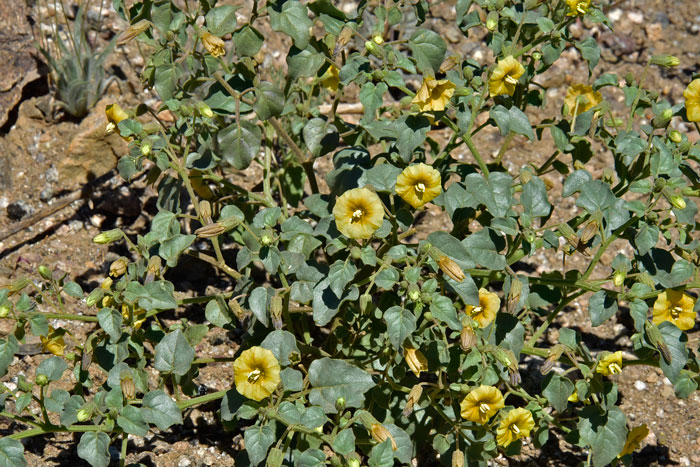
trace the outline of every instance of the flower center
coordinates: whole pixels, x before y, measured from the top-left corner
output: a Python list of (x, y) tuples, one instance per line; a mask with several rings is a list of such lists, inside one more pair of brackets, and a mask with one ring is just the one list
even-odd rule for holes
[(472, 311), (471, 315), (475, 315), (483, 312), (483, 307), (481, 306), (475, 306), (472, 310)]
[(520, 434), (520, 431), (517, 425), (518, 424), (512, 424), (510, 427), (510, 429), (513, 433), (517, 435)]
[(674, 306), (670, 311), (670, 313), (673, 319), (678, 319), (683, 310), (680, 306)]
[(259, 369), (254, 369), (248, 376), (248, 382), (253, 383), (257, 382), (257, 380), (259, 380), (262, 375), (262, 371)]
[(516, 85), (518, 82), (519, 81), (512, 76), (508, 74), (504, 78), (506, 82), (512, 85)]
[(585, 14), (587, 11), (586, 7), (584, 2), (580, 2), (578, 3), (577, 4), (576, 11), (582, 15), (586, 15)]
[(421, 182), (420, 182), (415, 185), (415, 190), (420, 193), (424, 193), (426, 189), (425, 184)]
[(611, 363), (608, 367), (611, 374), (617, 374), (621, 373), (621, 367), (616, 363)]
[(489, 405), (485, 403), (480, 403), (479, 407), (479, 411), (484, 414), (488, 413), (488, 412), (490, 409)]
[(364, 211), (361, 209), (356, 209), (353, 213), (352, 215), (351, 222), (360, 222), (364, 214)]

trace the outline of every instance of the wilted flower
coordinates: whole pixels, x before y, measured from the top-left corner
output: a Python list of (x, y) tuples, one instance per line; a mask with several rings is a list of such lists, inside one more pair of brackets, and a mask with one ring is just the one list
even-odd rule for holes
[(682, 330), (688, 330), (693, 328), (695, 324), (696, 313), (694, 310), (696, 300), (685, 292), (668, 289), (661, 293), (657, 298), (653, 307), (653, 324), (658, 325), (664, 321), (669, 321)]
[(65, 330), (61, 329), (54, 329), (51, 325), (46, 336), (40, 336), (40, 338), (43, 350), (51, 353), (56, 356), (63, 356), (66, 345), (64, 339)]
[(462, 401), (460, 405), (461, 411), (461, 417), (476, 423), (484, 424), (500, 409), (504, 407), (504, 399), (500, 390), (496, 387), (482, 385), (471, 391)]
[(478, 343), (478, 339), (473, 329), (470, 325), (462, 327), (460, 334), (460, 345), (463, 351), (467, 351), (473, 347)]
[(599, 104), (603, 99), (601, 93), (593, 90), (592, 86), (584, 84), (574, 84), (567, 89), (567, 93), (564, 101), (568, 110), (568, 114), (574, 116), (579, 115), (589, 110)]
[(613, 353), (607, 353), (601, 358), (596, 367), (596, 372), (607, 376), (621, 373), (622, 369), (622, 351), (618, 351)]
[(377, 194), (366, 188), (355, 188), (346, 192), (337, 199), (333, 212), (337, 227), (340, 232), (348, 237), (356, 239), (368, 239), (381, 225), (383, 221), (383, 206)]
[(233, 363), (234, 371), (234, 380), (236, 389), (239, 393), (248, 398), (256, 401), (260, 401), (270, 395), (276, 389), (280, 382), (280, 366), (273, 353), (269, 350), (258, 346), (255, 346), (243, 352)]
[(629, 433), (625, 444), (622, 450), (618, 456), (619, 457), (629, 454), (631, 454), (640, 447), (641, 442), (644, 440), (649, 433), (649, 430), (646, 424), (643, 424), (632, 429)]
[(396, 192), (400, 197), (414, 208), (421, 207), (435, 198), (441, 193), (441, 180), (440, 173), (429, 165), (422, 163), (407, 167), (397, 178), (396, 185)]
[(373, 438), (376, 442), (381, 443), (390, 438), (392, 446), (393, 451), (398, 449), (397, 445), (393, 437), (386, 427), (378, 423), (374, 423), (371, 427), (371, 434)]
[(699, 78), (692, 81), (685, 90), (683, 94), (685, 101), (686, 114), (689, 121), (697, 122), (700, 121), (700, 78)]
[(432, 111), (443, 111), (455, 92), (456, 85), (448, 80), (437, 80), (432, 77), (425, 77), (420, 88), (411, 102), (417, 104), (421, 112)]
[(202, 43), (209, 54), (210, 54), (214, 57), (218, 57), (225, 54), (225, 45), (224, 41), (220, 38), (208, 32), (204, 32), (201, 36)]
[(497, 313), (500, 308), (500, 299), (497, 294), (482, 288), (479, 291), (479, 305), (477, 306), (467, 305), (465, 310), (468, 315), (477, 322), (478, 322), (481, 328), (488, 326), (495, 318)]
[(412, 388), (409, 394), (404, 408), (402, 414), (407, 418), (413, 411), (414, 405), (419, 401), (423, 391), (422, 384), (415, 384)]
[(421, 351), (410, 346), (407, 343), (404, 347), (404, 357), (409, 367), (416, 377), (420, 376), (421, 371), (428, 371), (428, 363), (426, 358)]
[(569, 8), (569, 13), (568, 11), (567, 16), (584, 16), (587, 12), (590, 6), (591, 0), (565, 0)]
[(129, 262), (126, 257), (120, 257), (112, 263), (109, 270), (109, 275), (113, 277), (118, 277), (126, 273)]
[(336, 92), (338, 88), (340, 82), (339, 75), (339, 70), (335, 65), (331, 65), (320, 78), (320, 82), (322, 86), (331, 91)]
[(509, 95), (513, 95), (519, 78), (524, 74), (525, 70), (523, 66), (512, 56), (508, 56), (499, 61), (489, 80), (489, 93), (492, 97), (505, 94)]
[(453, 260), (447, 256), (442, 255), (438, 260), (438, 265), (445, 275), (458, 282), (464, 281), (465, 277), (464, 273), (461, 267)]
[(518, 439), (529, 436), (531, 431), (534, 426), (534, 421), (531, 412), (522, 408), (517, 408), (508, 412), (499, 425), (497, 429), (497, 441), (499, 445), (506, 447)]

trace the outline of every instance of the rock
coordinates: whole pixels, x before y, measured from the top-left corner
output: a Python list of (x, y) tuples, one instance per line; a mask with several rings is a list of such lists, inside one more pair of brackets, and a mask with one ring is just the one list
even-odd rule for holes
[(644, 21), (644, 17), (643, 13), (639, 12), (629, 12), (627, 15), (628, 19), (632, 22), (636, 24), (642, 24)]
[(12, 187), (12, 173), (10, 161), (11, 157), (7, 148), (7, 145), (4, 138), (0, 138), (0, 192), (9, 191)]
[(646, 383), (645, 383), (641, 381), (637, 380), (634, 384), (635, 389), (642, 391), (646, 389), (647, 387)]
[(0, 69), (0, 126), (4, 125), (8, 118), (10, 112), (21, 100), (23, 88), (31, 82), (39, 78), (37, 63), (33, 56), (37, 53), (33, 45), (33, 38), (31, 28), (27, 20), (29, 12), (26, 6), (26, 2), (13, 0), (0, 0), (0, 9), (3, 13), (0, 17), (0, 61), (3, 65)]
[(60, 162), (59, 177), (62, 186), (74, 188), (91, 180), (100, 177), (116, 167), (119, 158), (129, 151), (126, 142), (116, 133), (105, 136), (105, 129), (107, 122), (105, 115), (105, 106), (113, 100), (105, 98), (97, 103), (90, 113), (80, 124), (75, 135), (69, 145), (66, 158)]
[(57, 169), (53, 165), (48, 169), (47, 169), (44, 175), (46, 182), (50, 183), (54, 183), (58, 182), (59, 178), (59, 173)]
[(45, 187), (40, 193), (40, 200), (46, 202), (53, 198), (54, 194), (54, 190), (50, 187)]
[(23, 200), (19, 200), (15, 202), (8, 205), (6, 209), (8, 217), (13, 220), (17, 221), (34, 212), (34, 209)]

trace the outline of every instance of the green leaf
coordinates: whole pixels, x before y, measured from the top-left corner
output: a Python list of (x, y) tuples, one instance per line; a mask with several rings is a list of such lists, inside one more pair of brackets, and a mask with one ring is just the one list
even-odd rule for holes
[(122, 335), (122, 314), (113, 309), (109, 308), (103, 308), (99, 310), (97, 315), (100, 326), (109, 336), (111, 342), (116, 343)]
[(145, 436), (148, 432), (148, 426), (145, 422), (141, 413), (141, 409), (131, 405), (126, 405), (121, 411), (117, 419), (117, 425), (122, 428), (126, 432), (138, 436)]
[(431, 76), (435, 76), (439, 69), (444, 59), (446, 50), (446, 46), (445, 42), (440, 35), (430, 30), (419, 28), (414, 33), (409, 40), (409, 46), (417, 63), (417, 68), (424, 74)]
[(368, 463), (369, 467), (394, 467), (394, 462), (393, 449), (390, 438), (373, 447), (370, 452)]
[(512, 315), (505, 313), (498, 313), (495, 322), (496, 330), (494, 338), (497, 345), (511, 350), (518, 360), (524, 343), (525, 328), (518, 319)]
[(143, 399), (142, 406), (142, 415), (144, 420), (150, 424), (154, 424), (161, 430), (166, 430), (174, 424), (182, 424), (182, 418), (181, 412), (174, 401), (162, 390), (153, 390), (146, 394)]
[(329, 323), (337, 313), (342, 303), (346, 301), (353, 301), (359, 299), (359, 291), (357, 287), (353, 286), (345, 290), (342, 296), (338, 297), (331, 289), (329, 279), (326, 278), (318, 283), (314, 288), (312, 305), (313, 311), (313, 319), (317, 326), (324, 326)]
[(449, 328), (455, 331), (461, 331), (462, 325), (458, 317), (453, 303), (450, 298), (440, 295), (434, 295), (430, 305), (430, 310), (432, 313), (434, 318), (442, 322), (447, 324)]
[(60, 413), (63, 409), (65, 404), (70, 398), (70, 394), (66, 390), (60, 389), (54, 389), (51, 393), (51, 395), (45, 399), (45, 407), (48, 411), (56, 413)]
[(306, 427), (310, 429), (315, 429), (324, 425), (328, 420), (322, 408), (317, 406), (312, 406), (303, 411), (300, 418), (300, 423)]
[(480, 174), (470, 174), (465, 177), (464, 185), (467, 190), (476, 200), (485, 205), (490, 213), (496, 217), (505, 217), (512, 204), (511, 188), (513, 180), (509, 175), (503, 172), (491, 172), (487, 180)]
[(80, 300), (83, 296), (83, 291), (79, 284), (70, 280), (69, 282), (65, 283), (63, 287), (63, 292), (72, 297)]
[(552, 207), (548, 199), (546, 187), (543, 181), (538, 177), (533, 177), (528, 182), (523, 185), (523, 191), (520, 200), (524, 208), (524, 213), (528, 215), (530, 218), (537, 217), (545, 217), (549, 215)]
[(398, 176), (403, 170), (391, 164), (387, 163), (374, 166), (365, 173), (367, 183), (371, 185), (379, 192), (393, 192)]
[(280, 10), (280, 3), (269, 9), (270, 20), (270, 24), (273, 30), (284, 33), (293, 38), (294, 46), (300, 49), (306, 48), (309, 44), (313, 22), (309, 19), (306, 6), (297, 0), (290, 0), (281, 4)]
[(354, 277), (357, 271), (356, 267), (352, 262), (339, 260), (334, 263), (330, 268), (328, 276), (330, 287), (334, 294), (340, 298), (345, 290), (347, 285)]
[(189, 370), (195, 354), (194, 349), (190, 346), (181, 330), (178, 329), (168, 334), (156, 345), (155, 350), (154, 368), (160, 372), (169, 373), (173, 373), (180, 376), (185, 375)]
[(659, 364), (665, 376), (674, 384), (678, 381), (682, 370), (686, 365), (688, 358), (688, 354), (686, 344), (688, 340), (687, 335), (670, 322), (666, 321), (659, 324), (658, 328), (671, 354), (671, 359), (670, 363), (666, 362), (664, 358), (659, 358)]
[(335, 414), (337, 410), (335, 405), (338, 398), (343, 396), (346, 400), (346, 406), (358, 408), (363, 406), (364, 400), (364, 393), (376, 385), (371, 376), (363, 370), (347, 362), (324, 357), (313, 361), (309, 367), (308, 375), (312, 390), (309, 396), (309, 400), (312, 404), (322, 407), (326, 413)]
[(275, 330), (266, 336), (260, 346), (273, 352), (273, 353), (281, 365), (286, 366), (290, 364), (289, 356), (293, 353), (300, 354), (295, 337), (292, 333), (282, 330)]
[(19, 348), (19, 344), (16, 338), (12, 334), (5, 339), (0, 340), (0, 376), (4, 376), (7, 372), (7, 369), (12, 362), (15, 354)]
[(218, 148), (223, 158), (236, 169), (241, 170), (247, 168), (260, 149), (262, 136), (260, 128), (252, 122), (247, 120), (237, 121), (218, 132), (217, 138)]
[(27, 465), (24, 455), (24, 447), (20, 441), (6, 437), (0, 438), (0, 467), (23, 467)]
[(399, 306), (393, 306), (384, 312), (383, 317), (387, 325), (387, 331), (391, 344), (398, 350), (400, 350), (404, 340), (412, 334), (416, 329), (416, 318), (413, 313)]
[(334, 125), (320, 118), (313, 118), (307, 122), (302, 131), (304, 141), (310, 153), (315, 157), (320, 157), (325, 155), (337, 148), (339, 139), (337, 131)]
[(487, 227), (475, 233), (470, 235), (461, 242), (465, 245), (466, 249), (473, 260), (480, 265), (492, 270), (501, 270), (505, 268), (506, 264), (505, 256), (497, 252), (505, 247), (505, 242), (501, 237), (492, 230)]
[(29, 318), (32, 333), (36, 336), (47, 336), (49, 328), (48, 322), (45, 317), (41, 314), (32, 314)]
[(162, 310), (175, 309), (177, 308), (177, 302), (174, 297), (174, 288), (173, 284), (167, 281), (160, 280), (146, 284), (143, 295), (138, 301), (138, 305), (148, 311), (156, 309)]
[(262, 81), (256, 86), (255, 91), (256, 100), (253, 109), (261, 120), (266, 120), (281, 115), (284, 108), (285, 98), (279, 87), (267, 81)]
[(64, 426), (69, 427), (77, 422), (77, 411), (81, 408), (85, 401), (84, 402), (83, 398), (77, 395), (72, 395), (70, 399), (66, 401), (62, 410), (59, 415), (60, 423)]
[(316, 51), (313, 47), (310, 46), (304, 49), (300, 49), (296, 47), (292, 47), (286, 59), (289, 77), (293, 80), (295, 80), (300, 77), (313, 77), (324, 63), (324, 56)]
[(218, 300), (212, 300), (206, 305), (205, 312), (205, 316), (208, 321), (214, 325), (222, 328), (228, 324), (232, 322), (232, 317), (228, 310), (222, 307)]
[(506, 135), (510, 131), (527, 137), (528, 139), (533, 140), (535, 136), (530, 123), (526, 115), (518, 108), (514, 106), (508, 109), (501, 105), (497, 105), (490, 110), (490, 115), (496, 122), (502, 135)]
[(221, 416), (222, 420), (226, 421), (230, 421), (234, 418), (237, 411), (249, 399), (247, 399), (236, 391), (235, 388), (227, 391), (222, 399), (221, 406)]
[(237, 21), (235, 11), (241, 7), (236, 7), (229, 5), (223, 5), (212, 8), (205, 16), (207, 29), (208, 29), (210, 33), (220, 37), (233, 32), (235, 30)]
[(554, 409), (562, 413), (566, 408), (568, 404), (568, 399), (574, 391), (574, 385), (568, 378), (560, 376), (553, 372), (548, 374), (542, 383), (543, 390), (542, 393), (547, 399)]
[(674, 384), (674, 390), (677, 398), (682, 399), (686, 399), (693, 393), (697, 390), (698, 384), (689, 372), (683, 370)]
[(385, 83), (381, 82), (376, 85), (370, 82), (365, 84), (361, 89), (358, 97), (363, 106), (364, 110), (363, 116), (360, 123), (368, 123), (374, 120), (376, 115), (376, 111), (382, 106), (383, 100), (383, 95), (387, 92), (388, 87)]
[(252, 465), (258, 465), (266, 458), (267, 452), (270, 446), (275, 442), (276, 438), (273, 428), (268, 424), (262, 426), (255, 425), (246, 429), (244, 433), (245, 448), (247, 452)]
[(252, 291), (249, 297), (249, 305), (250, 309), (255, 316), (265, 327), (269, 327), (269, 303), (271, 298), (275, 291), (267, 287), (258, 287)]
[(343, 455), (347, 455), (355, 450), (355, 442), (356, 438), (354, 433), (351, 427), (341, 430), (335, 437), (332, 442), (332, 446), (333, 450), (339, 454)]
[(381, 289), (387, 290), (391, 290), (398, 281), (400, 277), (399, 273), (397, 269), (392, 267), (389, 267), (379, 272), (376, 277), (375, 284)]
[(617, 301), (601, 290), (595, 293), (589, 300), (589, 313), (591, 320), (592, 326), (595, 327), (599, 326), (615, 315), (618, 309)]
[(656, 244), (658, 241), (660, 231), (657, 226), (647, 224), (640, 221), (640, 225), (639, 229), (635, 235), (634, 242), (638, 252), (642, 256), (647, 254)]
[(232, 35), (237, 55), (251, 57), (257, 54), (261, 47), (264, 41), (264, 37), (256, 28), (246, 25)]
[(391, 423), (385, 423), (384, 427), (389, 431), (393, 438), (396, 445), (396, 451), (392, 448), (394, 457), (400, 461), (403, 465), (410, 465), (414, 452), (414, 445), (406, 431)]
[(46, 376), (49, 381), (56, 381), (60, 379), (68, 366), (64, 359), (56, 356), (53, 356), (41, 362), (37, 368), (36, 373), (37, 375), (42, 374)]
[(585, 40), (575, 43), (576, 48), (578, 48), (581, 53), (582, 57), (588, 62), (589, 70), (589, 75), (596, 66), (599, 60), (601, 51), (596, 41), (593, 37), (587, 37)]
[(110, 460), (109, 450), (110, 438), (106, 433), (99, 431), (93, 431), (91, 432), (85, 432), (81, 437), (77, 450), (78, 456), (89, 463), (92, 467), (107, 467)]
[(596, 406), (587, 406), (580, 413), (581, 418), (578, 425), (581, 438), (592, 450), (592, 458), (594, 467), (602, 467), (613, 461), (621, 451), (625, 444), (628, 432), (627, 427), (627, 421), (623, 412), (617, 407), (613, 407), (605, 414), (601, 414), (600, 409)]
[(297, 370), (290, 368), (283, 368), (280, 373), (281, 380), (285, 391), (301, 391), (303, 388), (303, 376), (301, 372)]
[(428, 235), (428, 241), (435, 246), (446, 255), (453, 260), (463, 269), (470, 269), (475, 267), (475, 263), (465, 245), (456, 238), (444, 231), (435, 231)]
[(295, 467), (321, 467), (326, 465), (325, 460), (326, 460), (326, 456), (324, 452), (318, 449), (308, 449), (302, 453), (296, 458), (295, 463)]
[(576, 205), (585, 209), (590, 213), (593, 214), (598, 211), (603, 211), (608, 208), (612, 207), (616, 199), (609, 185), (599, 180), (592, 180), (584, 184), (581, 188), (581, 193), (576, 202)]
[(159, 248), (159, 255), (167, 262), (168, 266), (173, 267), (177, 265), (177, 261), (181, 254), (193, 243), (196, 238), (196, 235), (189, 235), (177, 234), (162, 242)]

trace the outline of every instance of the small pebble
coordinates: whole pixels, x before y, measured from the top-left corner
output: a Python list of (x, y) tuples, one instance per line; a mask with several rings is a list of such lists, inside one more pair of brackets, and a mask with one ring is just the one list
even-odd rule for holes
[(630, 21), (637, 24), (642, 24), (644, 20), (644, 15), (640, 12), (629, 12), (627, 16)]
[(20, 200), (15, 202), (8, 205), (6, 209), (8, 217), (13, 220), (17, 221), (30, 214), (34, 211), (32, 207), (29, 204), (22, 200)]
[(608, 18), (613, 22), (616, 22), (620, 20), (622, 16), (623, 12), (620, 8), (617, 8), (613, 10), (608, 14)]
[(45, 176), (45, 180), (50, 183), (54, 183), (58, 182), (59, 178), (59, 173), (56, 167), (52, 166), (48, 169), (47, 169), (44, 175)]
[(41, 201), (47, 202), (48, 201), (54, 196), (54, 192), (52, 188), (50, 187), (46, 187), (41, 191), (40, 196)]
[(646, 383), (645, 383), (641, 381), (637, 380), (634, 384), (635, 389), (642, 391), (646, 389), (647, 387)]

